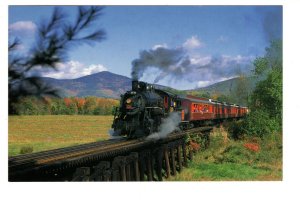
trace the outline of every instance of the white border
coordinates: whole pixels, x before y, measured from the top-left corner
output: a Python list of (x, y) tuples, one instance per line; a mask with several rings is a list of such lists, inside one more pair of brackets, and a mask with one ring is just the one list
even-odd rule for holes
[[(1, 1), (1, 18), (0, 57), (1, 63), (0, 72), (1, 90), (3, 94), (0, 102), (1, 108), (0, 159), (0, 179), (1, 199), (52, 199), (59, 198), (75, 199), (102, 198), (155, 199), (206, 199), (252, 199), (284, 199), (286, 198), (299, 199), (300, 196), (297, 187), (299, 180), (299, 158), (298, 152), (300, 144), (298, 127), (297, 126), (297, 116), (300, 106), (298, 95), (299, 91), (298, 87), (299, 83), (299, 43), (299, 17), (300, 7), (298, 1), (286, 0), (253, 0), (249, 1), (231, 0), (192, 1), (188, 0), (182, 1), (163, 1), (154, 0), (146, 2), (143, 1), (143, 5), (220, 5), (283, 5), (284, 23), (284, 37), (283, 41), (284, 49), (284, 132), (284, 158), (283, 162), (284, 166), (283, 181), (275, 182), (183, 182), (145, 183), (8, 183), (7, 179), (7, 82), (7, 55), (8, 5), (101, 5), (124, 5), (123, 1), (107, 1), (91, 0), (87, 1), (75, 0), (46, 1), (34, 0), (27, 1), (21, 0), (11, 0), (9, 1)], [(125, 5), (138, 5), (141, 1), (132, 1), (128, 0)]]

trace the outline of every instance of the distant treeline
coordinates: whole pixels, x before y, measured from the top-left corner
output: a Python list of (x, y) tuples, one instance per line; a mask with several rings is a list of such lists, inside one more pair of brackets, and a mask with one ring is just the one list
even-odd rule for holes
[(91, 96), (85, 97), (79, 98), (80, 97), (60, 98), (53, 98), (45, 97), (47, 98), (26, 97), (21, 99), (18, 103), (14, 104), (15, 109), (17, 115), (78, 115), (76, 114), (83, 115), (112, 115), (113, 111), (119, 104), (119, 100), (102, 98)]

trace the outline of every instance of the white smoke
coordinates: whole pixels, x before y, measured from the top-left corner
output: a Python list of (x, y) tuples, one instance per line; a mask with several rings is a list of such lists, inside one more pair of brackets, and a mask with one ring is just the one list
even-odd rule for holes
[(116, 139), (122, 137), (120, 134), (120, 131), (114, 131), (113, 129), (109, 129), (108, 133), (110, 137), (110, 139)]
[(167, 118), (163, 119), (163, 121), (160, 127), (160, 131), (156, 133), (154, 133), (148, 136), (147, 139), (159, 139), (167, 137), (170, 133), (178, 129), (179, 129), (178, 126), (181, 121), (181, 119), (180, 114), (176, 112), (172, 112)]

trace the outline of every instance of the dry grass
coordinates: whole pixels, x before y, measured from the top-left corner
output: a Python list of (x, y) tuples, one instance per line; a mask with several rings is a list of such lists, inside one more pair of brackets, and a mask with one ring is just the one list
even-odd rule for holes
[(9, 116), (9, 136), (8, 134), (9, 142), (9, 154), (10, 156), (19, 154), (21, 148), (28, 147), (32, 147), (34, 152), (52, 149), (96, 141), (107, 139), (109, 138), (108, 131), (110, 128), (113, 120), (113, 116), (90, 116), (72, 115), (74, 116), (66, 115), (51, 115), (47, 116)]

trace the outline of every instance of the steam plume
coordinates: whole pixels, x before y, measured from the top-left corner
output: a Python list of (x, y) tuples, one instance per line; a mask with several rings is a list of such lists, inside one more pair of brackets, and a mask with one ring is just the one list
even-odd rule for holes
[(131, 75), (134, 80), (138, 80), (142, 77), (144, 72), (148, 67), (153, 67), (158, 68), (163, 72), (156, 78), (158, 79), (163, 78), (167, 72), (173, 72), (174, 74), (178, 74), (182, 73), (182, 68), (181, 64), (184, 58), (184, 52), (182, 48), (174, 49), (170, 49), (163, 47), (159, 47), (155, 49), (145, 50), (140, 52), (140, 58), (136, 59), (132, 62), (132, 71)]
[(186, 50), (182, 47), (173, 49), (165, 47), (159, 47), (155, 49), (141, 51), (138, 59), (133, 60), (132, 65), (132, 70), (131, 75), (134, 80), (138, 80), (142, 78), (146, 71), (150, 68), (155, 68), (159, 70), (159, 73), (155, 76), (154, 83), (156, 83), (161, 80), (168, 76), (172, 79), (177, 80), (186, 80), (191, 82), (198, 81), (207, 81), (218, 80), (221, 78), (231, 78), (238, 75), (242, 72), (246, 74), (250, 73), (252, 67), (250, 64), (253, 58), (251, 57), (247, 57), (237, 56), (233, 57), (227, 56), (202, 57), (192, 57), (191, 59)]
[(175, 130), (178, 129), (178, 126), (181, 121), (181, 119), (179, 113), (175, 112), (172, 112), (167, 118), (163, 119), (163, 122), (160, 127), (160, 131), (156, 133), (154, 133), (148, 136), (147, 139), (159, 139), (167, 137), (168, 135), (169, 134)]
[(120, 135), (120, 131), (114, 131), (113, 129), (109, 129), (108, 133), (110, 137), (110, 139), (115, 139), (123, 137)]

